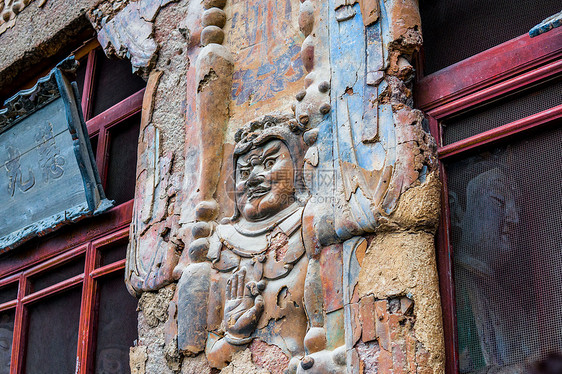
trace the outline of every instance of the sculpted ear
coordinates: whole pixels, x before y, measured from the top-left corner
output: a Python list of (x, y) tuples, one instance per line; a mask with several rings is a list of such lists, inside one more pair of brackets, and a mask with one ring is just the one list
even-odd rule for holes
[(460, 227), (462, 221), (464, 216), (464, 212), (458, 198), (457, 194), (453, 191), (449, 191), (449, 201), (451, 224), (453, 226)]

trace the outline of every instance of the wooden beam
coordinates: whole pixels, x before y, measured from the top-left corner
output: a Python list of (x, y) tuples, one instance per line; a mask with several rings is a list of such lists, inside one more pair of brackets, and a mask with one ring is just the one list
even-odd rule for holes
[(423, 78), (416, 84), (415, 91), (416, 106), (422, 110), (427, 111), (513, 77), (551, 62), (562, 57), (562, 28), (558, 28), (532, 39), (526, 34), (511, 40), (459, 62)]
[(443, 105), (426, 112), (436, 119), (442, 119), (480, 105), (506, 96), (526, 87), (532, 86), (562, 74), (562, 59), (543, 66), (497, 84), (486, 88)]
[(439, 159), (444, 159), (472, 149), (486, 145), (516, 135), (520, 134), (525, 131), (536, 128), (540, 126), (549, 125), (561, 119), (562, 119), (562, 104), (550, 109), (543, 111), (531, 116), (513, 122), (478, 134), (446, 146), (438, 148), (438, 153)]
[(70, 278), (63, 281), (28, 295), (22, 298), (22, 304), (28, 304), (37, 301), (42, 298), (56, 294), (64, 291), (81, 283), (85, 277), (83, 273)]
[(98, 278), (105, 275), (121, 270), (125, 268), (125, 265), (126, 259), (124, 259), (99, 268), (94, 270), (89, 274), (93, 278)]
[(99, 237), (110, 234), (112, 232), (121, 230), (129, 225), (131, 221), (133, 205), (133, 199), (116, 207), (101, 215), (85, 219), (80, 225), (76, 225), (60, 228), (58, 232), (51, 235), (47, 241), (45, 238), (38, 238), (29, 243), (25, 244), (10, 256), (0, 261), (0, 277), (4, 277), (12, 275), (26, 268), (40, 263), (56, 256), (71, 248), (75, 247), (89, 240), (94, 240)]

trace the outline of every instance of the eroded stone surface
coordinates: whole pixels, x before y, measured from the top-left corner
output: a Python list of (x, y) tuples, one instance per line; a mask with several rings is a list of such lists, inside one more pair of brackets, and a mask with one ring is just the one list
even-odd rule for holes
[[(94, 36), (94, 32), (84, 14), (97, 4), (100, 0), (56, 0), (44, 1), (38, 0), (29, 3), (17, 16), (10, 21), (11, 27), (6, 29), (0, 36), (0, 45), (2, 45), (2, 52), (0, 56), (0, 88), (4, 97), (13, 94), (14, 87), (20, 87), (22, 75), (43, 75), (41, 71), (37, 71), (37, 66), (55, 55), (63, 53), (65, 48), (76, 45), (76, 41)], [(23, 4), (23, 1), (8, 1), (12, 6), (16, 3)], [(47, 67), (43, 66), (42, 70)]]
[(266, 368), (259, 368), (253, 363), (252, 359), (252, 355), (249, 349), (244, 350), (235, 354), (231, 363), (220, 372), (226, 374), (269, 374)]
[(175, 374), (175, 371), (168, 367), (168, 358), (165, 353), (171, 350), (167, 345), (165, 333), (167, 328), (164, 322), (168, 319), (167, 307), (174, 293), (175, 285), (170, 285), (156, 292), (144, 292), (139, 303), (139, 334), (137, 347), (142, 347), (146, 352), (145, 369), (145, 373)]
[(144, 98), (137, 170), (137, 187), (127, 267), (129, 287), (136, 293), (146, 290), (155, 290), (166, 285), (172, 281), (172, 272), (177, 263), (183, 244), (178, 238), (180, 228), (178, 224), (180, 209), (178, 198), (184, 166), (183, 141), (185, 130), (186, 100), (177, 100), (185, 94), (187, 83), (185, 78), (191, 61), (187, 58), (188, 36), (181, 25), (189, 3), (184, 1), (166, 7), (159, 12), (155, 22), (156, 28), (155, 39), (160, 46), (156, 68), (150, 74)]
[(131, 347), (129, 356), (130, 362), (131, 374), (145, 374), (146, 370), (147, 352), (147, 348), (144, 346), (139, 346), (135, 347)]
[(154, 67), (157, 57), (158, 44), (154, 39), (154, 22), (159, 11), (169, 3), (176, 0), (140, 0), (131, 2), (124, 6), (125, 2), (116, 2), (110, 7), (101, 6), (90, 13), (90, 19), (98, 31), (98, 39), (107, 55), (115, 55), (121, 58), (129, 58), (134, 71), (146, 74)]
[[(376, 1), (340, 1), (334, 9), (324, 2), (286, 0), (281, 2), (204, 2), (153, 3), (143, 8), (142, 1), (121, 6), (102, 26), (121, 52), (142, 59), (146, 70), (159, 73), (158, 81), (151, 89), (152, 100), (143, 118), (133, 239), (136, 243), (128, 257), (143, 265), (129, 281), (132, 291), (142, 294), (139, 343), (147, 347), (146, 372), (258, 373), (273, 372), (408, 372), (421, 369), (439, 373), (443, 368), (440, 309), (432, 242), (439, 211), (439, 185), (434, 142), (423, 129), (423, 114), (413, 109), (411, 55), (422, 45), (416, 1), (387, 1), (384, 8)], [(265, 181), (289, 187), (278, 195), (291, 198), (287, 205), (278, 198), (261, 207), (251, 202), (274, 191)], [(143, 31), (130, 47), (119, 38), (136, 27)], [(256, 175), (277, 167), (284, 171), (259, 179)], [(173, 301), (168, 283), (178, 283)], [(380, 28), (381, 19), (390, 21), (390, 30)], [(165, 294), (145, 292), (163, 287)]]
[(416, 373), (420, 364), (427, 364), (429, 353), (417, 339), (415, 329), (415, 313), (414, 302), (406, 296), (389, 298), (384, 300), (375, 299), (373, 295), (369, 295), (361, 299), (360, 323), (362, 327), (361, 339), (355, 345), (360, 362), (359, 372), (367, 374), (374, 373)]
[(143, 293), (140, 299), (138, 308), (142, 313), (147, 324), (151, 327), (156, 327), (162, 322), (166, 321), (168, 317), (168, 305), (175, 291), (175, 285), (171, 285), (166, 288), (162, 288), (156, 292), (147, 292)]
[(266, 369), (268, 373), (275, 374), (283, 374), (289, 363), (289, 359), (280, 348), (274, 345), (270, 345), (258, 339), (253, 341), (250, 345), (249, 348), (252, 358), (252, 362), (258, 367), (262, 369)]
[(393, 295), (406, 295), (414, 301), (416, 337), (427, 352), (426, 358), (429, 366), (435, 373), (442, 372), (444, 362), (443, 339), (442, 332), (434, 327), (441, 324), (441, 307), (439, 301), (438, 283), (433, 243), (434, 238), (432, 233), (420, 232), (395, 232), (375, 237), (369, 247), (365, 257), (359, 278), (359, 295), (372, 295), (376, 298), (384, 299)]
[(204, 354), (201, 354), (195, 357), (185, 357), (182, 365), (181, 374), (194, 374), (192, 373), (201, 374), (215, 374), (219, 371), (210, 367)]
[[(439, 187), (434, 144), (423, 128), (421, 112), (412, 109), (413, 54), (422, 44), (416, 0), (394, 1), (342, 0), (330, 5), (325, 1), (177, 1), (161, 0), (73, 2), (50, 0), (44, 6), (56, 16), (45, 18), (34, 0), (19, 14), (16, 24), (0, 36), (0, 40), (15, 40), (0, 57), (0, 86), (10, 84), (16, 72), (58, 51), (58, 46), (85, 28), (81, 15), (88, 14), (106, 51), (128, 59), (149, 79), (143, 106), (135, 207), (127, 269), (130, 290), (139, 296), (139, 344), (131, 350), (131, 366), (134, 373), (213, 373), (223, 366), (226, 373), (295, 372), (329, 369), (340, 373), (358, 363), (365, 372), (442, 372), (444, 359), (433, 238), (439, 211)], [(282, 157), (292, 163), (275, 181), (299, 183), (294, 191), (286, 191), (296, 205), (284, 205), (252, 218), (251, 209), (237, 203), (234, 185), (237, 173), (249, 166), (266, 168), (267, 157), (258, 156), (237, 166), (236, 162), (253, 150), (280, 146), (278, 140), (288, 149)], [(199, 265), (203, 277), (212, 272), (204, 298), (182, 303), (180, 289), (193, 289), (193, 265)], [(236, 327), (237, 313), (224, 313), (226, 305), (246, 301), (252, 322)], [(184, 318), (184, 326), (200, 327), (196, 348), (182, 346), (187, 334), (176, 323)], [(221, 342), (234, 352), (216, 358), (213, 346)], [(260, 136), (269, 131), (270, 140), (249, 146), (249, 134)], [(233, 275), (245, 285), (232, 297)], [(266, 130), (276, 121), (284, 125), (282, 130)], [(382, 19), (388, 22), (389, 31), (379, 27)], [(240, 216), (249, 224), (240, 226)], [(225, 295), (230, 280), (230, 298)], [(34, 25), (25, 32), (22, 25)]]

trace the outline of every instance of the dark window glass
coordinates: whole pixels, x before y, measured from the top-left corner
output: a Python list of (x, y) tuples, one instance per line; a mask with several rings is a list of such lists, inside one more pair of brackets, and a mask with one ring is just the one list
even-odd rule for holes
[(10, 301), (14, 300), (17, 298), (18, 288), (18, 282), (15, 282), (0, 288), (0, 304)]
[(80, 274), (84, 272), (84, 265), (85, 257), (82, 255), (71, 260), (55, 268), (51, 268), (37, 275), (30, 277), (33, 292), (38, 291)]
[(82, 292), (80, 287), (76, 287), (69, 290), (30, 305), (28, 311), (29, 319), (25, 369), (26, 374), (56, 373), (65, 374), (75, 373), (79, 319)]
[(90, 137), (90, 142), (92, 149), (94, 157), (95, 160), (97, 156), (98, 140), (98, 135), (97, 135), (95, 136)]
[(483, 372), (496, 372), (498, 367), (504, 367), (503, 372), (526, 372), (525, 364), (543, 358), (548, 352), (562, 352), (562, 313), (560, 313), (562, 281), (560, 270), (562, 266), (562, 190), (559, 186), (562, 179), (562, 127), (557, 126), (544, 132), (526, 136), (508, 145), (492, 149), (446, 164), (449, 190), (451, 217), (451, 242), (454, 252), (454, 263), (460, 367), (462, 373)]
[(129, 350), (137, 336), (137, 317), (136, 312), (137, 300), (128, 293), (124, 284), (124, 273), (121, 271), (105, 277), (99, 281), (99, 289), (100, 295), (99, 304), (98, 329), (96, 351), (96, 365), (95, 374), (113, 373), (126, 374), (130, 373), (128, 356)]
[(12, 347), (14, 326), (15, 314), (15, 310), (9, 310), (11, 311), (0, 312), (0, 374), (10, 374), (10, 369), (11, 353)]
[(76, 72), (76, 81), (80, 95), (80, 99), (82, 98), (85, 79), (86, 70), (88, 57), (86, 56), (79, 60), (78, 59), (79, 65), (79, 66)]
[(101, 256), (101, 267), (115, 262), (126, 258), (126, 254), (128, 242), (128, 238), (125, 239), (100, 248), (99, 249)]
[(443, 143), (447, 145), (474, 135), (529, 116), (562, 104), (562, 77), (559, 77), (554, 80), (513, 96), (504, 97), (499, 101), (494, 102), (449, 120), (444, 121), (443, 126)]
[(99, 54), (96, 63), (96, 68), (95, 89), (93, 105), (93, 115), (95, 116), (99, 114), (145, 87), (146, 83), (142, 78), (132, 73), (131, 63), (127, 60), (109, 59), (104, 56), (102, 52), (98, 50)]
[(108, 198), (116, 201), (116, 204), (120, 204), (134, 198), (134, 191), (136, 175), (136, 166), (140, 119), (140, 112), (109, 130), (110, 141), (108, 171), (107, 174), (105, 191)]
[(561, 5), (560, 0), (494, 0), (428, 0), (420, 2), (424, 43), (424, 71), (427, 75), (502, 43), (526, 33), (534, 26), (546, 18), (560, 11)]

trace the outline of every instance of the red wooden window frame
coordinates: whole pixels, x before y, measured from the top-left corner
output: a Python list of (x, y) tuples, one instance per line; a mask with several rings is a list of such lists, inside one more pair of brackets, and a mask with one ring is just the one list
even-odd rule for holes
[(83, 114), (88, 128), (88, 132), (91, 137), (98, 136), (98, 142), (96, 156), (96, 161), (104, 189), (106, 186), (110, 138), (109, 129), (117, 125), (123, 121), (140, 112), (142, 108), (142, 102), (144, 93), (144, 89), (139, 91), (92, 118), (93, 106), (92, 96), (94, 91), (95, 83), (96, 60), (100, 54), (99, 49), (94, 48), (88, 52), (85, 78), (81, 105)]
[[(96, 303), (99, 297), (98, 288), (98, 280), (125, 269), (125, 258), (102, 266), (100, 261), (103, 248), (116, 243), (127, 241), (132, 214), (133, 200), (129, 200), (113, 208), (102, 215), (88, 219), (75, 226), (65, 228), (40, 243), (14, 250), (20, 252), (0, 261), (0, 289), (6, 286), (18, 284), (17, 299), (0, 304), (0, 312), (15, 311), (15, 315), (10, 374), (24, 373), (25, 363), (27, 324), (27, 305), (77, 286), (82, 286), (82, 295), (76, 357), (76, 373), (84, 374), (93, 373), (96, 350), (95, 343), (97, 329), (96, 322)], [(92, 118), (92, 96), (94, 92), (96, 75), (95, 64), (101, 53), (97, 40), (91, 40), (74, 53), (76, 59), (86, 58), (87, 63), (81, 104), (90, 137), (98, 136), (96, 160), (102, 182), (105, 188), (107, 178), (110, 140), (110, 129), (118, 125), (141, 111), (144, 88)], [(46, 273), (79, 256), (85, 256), (84, 272), (35, 292), (31, 289), (30, 276)]]
[(502, 97), (562, 75), (562, 28), (558, 28), (533, 38), (525, 34), (420, 79), (416, 85), (416, 106), (425, 112), (429, 120), (430, 130), (437, 143), (441, 179), (443, 184), (441, 217), (436, 242), (445, 339), (446, 361), (446, 372), (450, 374), (459, 373), (458, 341), (451, 241), (449, 230), (451, 223), (448, 198), (447, 178), (443, 162), (454, 156), (460, 156), (478, 149), (535, 129), (553, 124), (562, 118), (562, 104), (519, 120), (501, 125), (495, 128), (447, 145), (443, 144), (441, 122), (466, 111), (491, 102)]

